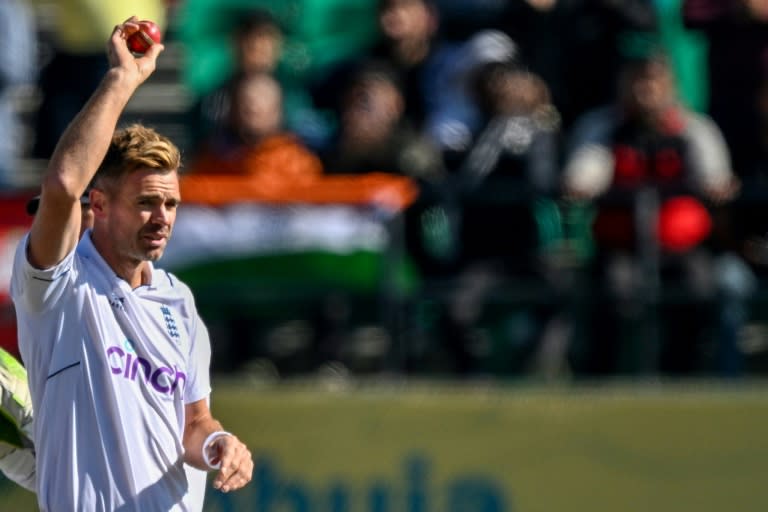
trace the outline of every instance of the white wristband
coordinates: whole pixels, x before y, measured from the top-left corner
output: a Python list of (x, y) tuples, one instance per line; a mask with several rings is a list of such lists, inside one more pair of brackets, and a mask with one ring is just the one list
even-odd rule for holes
[(232, 436), (232, 434), (228, 432), (224, 431), (215, 431), (208, 436), (203, 443), (202, 448), (202, 456), (204, 461), (208, 467), (212, 469), (217, 470), (221, 467), (221, 461), (215, 464), (211, 464), (211, 458), (208, 453), (213, 443), (217, 438), (225, 436)]

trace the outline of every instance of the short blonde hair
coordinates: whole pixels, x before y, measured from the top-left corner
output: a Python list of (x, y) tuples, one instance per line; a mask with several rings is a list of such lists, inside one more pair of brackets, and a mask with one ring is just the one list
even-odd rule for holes
[(107, 153), (94, 178), (94, 185), (99, 188), (103, 188), (108, 183), (112, 184), (117, 182), (121, 177), (140, 168), (156, 169), (160, 172), (171, 172), (180, 169), (181, 161), (180, 151), (170, 140), (153, 129), (139, 124), (132, 124), (115, 132), (108, 149)]

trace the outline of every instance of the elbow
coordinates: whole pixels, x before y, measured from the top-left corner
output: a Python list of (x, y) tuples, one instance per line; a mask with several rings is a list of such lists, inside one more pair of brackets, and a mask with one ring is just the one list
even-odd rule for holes
[(85, 188), (80, 185), (76, 180), (68, 179), (63, 175), (64, 173), (49, 169), (41, 184), (41, 193), (47, 202), (54, 202), (60, 204), (73, 204), (78, 202)]

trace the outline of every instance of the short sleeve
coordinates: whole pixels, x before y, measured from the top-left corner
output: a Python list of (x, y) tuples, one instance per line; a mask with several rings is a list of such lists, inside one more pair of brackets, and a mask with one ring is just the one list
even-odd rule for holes
[(59, 264), (47, 269), (37, 269), (30, 264), (27, 257), (27, 248), (29, 241), (29, 232), (20, 241), (15, 254), (11, 282), (11, 294), (16, 307), (30, 314), (37, 314), (42, 313), (50, 309), (61, 300), (65, 293), (72, 285), (74, 275), (75, 247)]
[(697, 185), (707, 187), (723, 186), (732, 178), (732, 172), (730, 156), (726, 143), (717, 125), (708, 117), (699, 114), (691, 113), (686, 124), (686, 138), (689, 143), (692, 175)]

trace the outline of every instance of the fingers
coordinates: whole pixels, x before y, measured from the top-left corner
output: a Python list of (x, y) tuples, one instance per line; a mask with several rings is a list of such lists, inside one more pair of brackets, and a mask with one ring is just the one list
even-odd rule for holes
[(138, 72), (137, 77), (137, 83), (143, 82), (156, 69), (156, 60), (165, 47), (159, 43), (153, 44), (142, 56), (135, 56), (128, 47), (127, 41), (130, 36), (140, 30), (139, 20), (136, 16), (132, 16), (122, 23), (115, 26), (108, 44), (108, 58), (109, 62), (112, 67), (119, 67), (128, 70), (132, 73)]
[(159, 55), (165, 48), (162, 43), (153, 43), (140, 59), (144, 59), (152, 61), (155, 61)]
[(121, 24), (117, 25), (115, 28), (116, 31), (119, 30), (123, 32), (126, 38), (140, 29), (138, 17), (134, 15), (127, 19)]
[(251, 452), (247, 448), (247, 447), (234, 436), (220, 437), (216, 442), (218, 446), (221, 464), (221, 468), (213, 481), (213, 487), (224, 492), (228, 492), (242, 488), (250, 482), (254, 466)]

